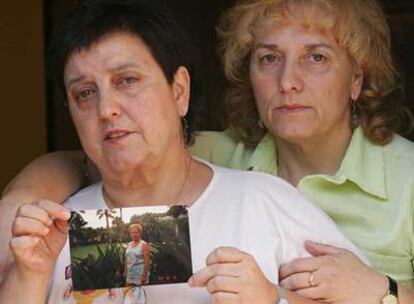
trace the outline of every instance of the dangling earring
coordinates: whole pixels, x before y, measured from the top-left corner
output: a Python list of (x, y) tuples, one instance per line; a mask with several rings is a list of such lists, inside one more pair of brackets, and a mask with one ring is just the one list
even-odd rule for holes
[(182, 125), (182, 128), (184, 141), (187, 145), (189, 133), (189, 125), (187, 119), (184, 117), (182, 117), (181, 121)]
[(351, 99), (350, 103), (351, 113), (351, 124), (352, 128), (356, 128), (359, 124), (359, 115), (357, 105), (357, 100)]
[(257, 123), (259, 127), (259, 128), (264, 129), (265, 127), (263, 122), (260, 117), (257, 122)]

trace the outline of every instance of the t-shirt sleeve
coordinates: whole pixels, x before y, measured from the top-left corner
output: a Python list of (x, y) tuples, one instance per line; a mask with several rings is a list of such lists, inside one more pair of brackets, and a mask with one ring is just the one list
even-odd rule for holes
[(279, 211), (277, 213), (278, 219), (277, 224), (282, 236), (282, 248), (280, 253), (281, 263), (286, 263), (296, 258), (310, 256), (304, 248), (304, 242), (307, 240), (331, 245), (349, 250), (358, 256), (364, 263), (369, 264), (368, 260), (356, 246), (341, 233), (333, 221), (316, 205), (308, 200), (303, 196), (293, 187), (284, 181), (279, 180), (282, 190), (280, 195), (274, 194), (277, 198)]

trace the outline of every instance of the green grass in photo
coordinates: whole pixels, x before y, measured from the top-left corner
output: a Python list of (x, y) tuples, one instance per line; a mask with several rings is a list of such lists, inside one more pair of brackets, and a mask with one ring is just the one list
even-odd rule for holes
[[(99, 255), (99, 253), (97, 249), (97, 245), (95, 243), (94, 245), (80, 246), (76, 247), (71, 249), (71, 254), (72, 258), (74, 257), (82, 259), (87, 257), (90, 253), (94, 258), (97, 258)], [(111, 244), (99, 244), (98, 246), (103, 250), (105, 250)]]

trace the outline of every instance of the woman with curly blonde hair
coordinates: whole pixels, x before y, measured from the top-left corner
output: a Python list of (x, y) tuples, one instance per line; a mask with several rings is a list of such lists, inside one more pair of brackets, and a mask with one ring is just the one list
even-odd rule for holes
[[(316, 257), (297, 260), (280, 268), (281, 285), (311, 299), (331, 303), (414, 303), (414, 295), (410, 289), (414, 287), (414, 144), (400, 136), (409, 131), (412, 126), (412, 118), (401, 104), (402, 88), (400, 78), (394, 66), (390, 49), (390, 34), (383, 11), (376, 0), (242, 0), (224, 13), (218, 30), (221, 41), (219, 48), (222, 56), (225, 74), (231, 85), (226, 98), (229, 130), (224, 132), (201, 132), (190, 151), (217, 164), (247, 170), (261, 171), (282, 177), (319, 205), (336, 223), (345, 235), (364, 251), (374, 270), (369, 269), (347, 250), (307, 241), (305, 248)], [(79, 163), (80, 154), (60, 154), (43, 157), (33, 163), (10, 184), (3, 199), (4, 219), (24, 200), (46, 197), (59, 201), (82, 184), (82, 166), (72, 166)], [(60, 164), (53, 171), (49, 164)]]
[[(282, 177), (300, 190), (331, 216), (345, 234), (364, 251), (376, 272), (368, 269), (348, 252), (338, 248), (312, 243), (304, 244), (308, 251), (318, 257), (297, 260), (280, 268), (281, 285), (311, 299), (332, 303), (397, 303), (393, 297), (398, 297), (399, 303), (411, 303), (414, 299), (413, 293), (404, 288), (404, 284), (414, 288), (414, 211), (414, 144), (396, 134), (408, 133), (412, 126), (412, 117), (402, 105), (402, 87), (390, 53), (390, 34), (382, 9), (375, 0), (241, 0), (223, 15), (218, 31), (221, 39), (220, 50), (225, 74), (230, 84), (226, 100), (230, 131), (219, 134), (209, 133), (200, 135), (192, 151), (216, 162), (238, 168), (262, 171)], [(401, 282), (397, 288), (394, 279)]]
[[(277, 28), (290, 19), (297, 18), (304, 27), (321, 31), (331, 31), (339, 46), (346, 50), (353, 64), (361, 68), (363, 73), (362, 89), (356, 99), (350, 99), (349, 108), (353, 110), (352, 125), (354, 127), (360, 124), (364, 134), (372, 143), (383, 145), (391, 141), (394, 133), (406, 134), (410, 129), (411, 118), (406, 109), (401, 106), (402, 90), (399, 76), (395, 68), (390, 50), (390, 33), (382, 11), (376, 1), (318, 0), (314, 1), (302, 0), (287, 1), (279, 0), (261, 0), (257, 1), (242, 1), (223, 16), (218, 30), (221, 41), (219, 48), (223, 63), (225, 74), (231, 85), (227, 97), (228, 120), (235, 137), (250, 147), (255, 147), (268, 131), (258, 123), (259, 117), (249, 72), (250, 57), (258, 31), (272, 25)], [(300, 12), (292, 11), (300, 6)]]

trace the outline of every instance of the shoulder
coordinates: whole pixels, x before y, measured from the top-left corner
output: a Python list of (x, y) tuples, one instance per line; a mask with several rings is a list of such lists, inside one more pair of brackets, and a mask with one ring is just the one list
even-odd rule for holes
[(79, 191), (74, 194), (66, 200), (65, 205), (75, 210), (105, 208), (106, 206), (103, 200), (102, 193), (102, 182), (98, 182)]
[(196, 150), (199, 147), (206, 147), (213, 143), (215, 144), (218, 143), (227, 146), (232, 147), (238, 144), (238, 143), (234, 138), (229, 130), (224, 130), (226, 131), (205, 131), (197, 132), (196, 136), (196, 140), (194, 144), (191, 147), (192, 150), (193, 146)]
[(388, 174), (394, 178), (402, 179), (403, 177), (407, 181), (414, 182), (414, 143), (398, 135), (394, 135), (394, 136), (391, 142), (383, 146), (384, 164)]
[(414, 164), (414, 157), (413, 159), (414, 151), (414, 142), (411, 141), (400, 136), (396, 134), (395, 134), (391, 142), (383, 146), (384, 152), (390, 156), (391, 157), (396, 157), (400, 158), (404, 161), (408, 161), (409, 163)]
[(230, 131), (226, 130), (221, 132), (207, 131), (199, 132), (196, 137), (195, 143), (189, 147), (189, 151), (195, 156), (207, 160), (212, 163), (223, 166), (238, 167), (235, 161), (240, 162), (252, 151), (244, 146), (244, 144), (235, 140)]
[(237, 143), (231, 135), (229, 131), (218, 132), (210, 131), (205, 131), (197, 133), (194, 144), (189, 147), (191, 153), (196, 156), (212, 162), (216, 159), (220, 159), (224, 161), (231, 156), (231, 151), (233, 151)]
[(215, 173), (224, 179), (231, 183), (236, 183), (243, 182), (249, 184), (253, 186), (262, 188), (266, 188), (270, 185), (283, 188), (290, 189), (296, 189), (284, 180), (276, 176), (256, 171), (249, 171), (230, 168), (226, 168), (221, 166), (215, 165), (211, 165), (214, 169)]
[[(297, 189), (284, 180), (276, 176), (260, 172), (250, 171), (246, 171), (235, 169), (231, 169), (218, 166), (213, 166), (216, 177), (220, 188), (224, 188), (235, 195), (237, 193), (241, 196), (248, 197), (254, 196), (255, 201), (263, 201), (270, 202), (275, 205), (293, 200), (298, 201), (306, 201)], [(233, 192), (236, 188), (238, 192)]]

